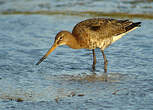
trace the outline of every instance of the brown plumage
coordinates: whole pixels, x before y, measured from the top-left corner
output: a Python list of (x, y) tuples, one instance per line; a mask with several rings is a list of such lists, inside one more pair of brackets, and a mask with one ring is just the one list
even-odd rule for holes
[(104, 59), (104, 71), (106, 74), (107, 70), (107, 61), (106, 57), (104, 53), (104, 49), (120, 38), (127, 33), (135, 29), (140, 26), (141, 22), (137, 22), (135, 23), (131, 21), (127, 20), (118, 20), (112, 19), (98, 18), (94, 18), (92, 19), (88, 19), (81, 22), (75, 25), (75, 26), (71, 33), (67, 31), (62, 31), (57, 34), (53, 45), (49, 50), (40, 60), (36, 65), (40, 64), (57, 46), (63, 45), (67, 45), (71, 48), (76, 49), (86, 48), (87, 49), (92, 49), (93, 51), (93, 67), (92, 65), (93, 70), (95, 70), (96, 58), (94, 50), (96, 48), (100, 48), (102, 52)]

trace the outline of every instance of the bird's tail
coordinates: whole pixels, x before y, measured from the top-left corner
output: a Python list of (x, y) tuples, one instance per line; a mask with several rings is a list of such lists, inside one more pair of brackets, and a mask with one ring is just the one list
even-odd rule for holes
[(131, 30), (136, 27), (140, 27), (141, 25), (140, 26), (141, 22), (136, 22), (134, 23), (133, 23), (125, 28), (127, 32), (128, 31)]

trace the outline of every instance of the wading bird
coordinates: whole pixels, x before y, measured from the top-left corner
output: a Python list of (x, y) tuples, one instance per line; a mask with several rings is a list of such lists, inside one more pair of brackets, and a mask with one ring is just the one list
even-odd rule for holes
[(104, 49), (119, 39), (124, 35), (140, 26), (141, 22), (134, 22), (127, 20), (106, 19), (104, 18), (94, 18), (92, 19), (88, 19), (76, 24), (71, 33), (67, 31), (62, 31), (58, 33), (57, 34), (55, 38), (54, 44), (52, 46), (48, 51), (39, 61), (39, 62), (35, 64), (38, 65), (57, 47), (61, 45), (66, 45), (73, 49), (81, 49), (83, 48), (88, 49), (92, 49), (93, 55), (93, 62), (92, 69), (95, 70), (96, 61), (95, 50), (96, 48), (100, 48), (104, 59), (104, 73), (108, 72), (107, 71), (107, 66), (108, 62), (104, 53)]

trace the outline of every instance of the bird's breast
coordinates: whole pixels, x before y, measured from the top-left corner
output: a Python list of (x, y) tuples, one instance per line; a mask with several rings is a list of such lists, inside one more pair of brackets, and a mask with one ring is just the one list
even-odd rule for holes
[(103, 50), (107, 47), (112, 43), (112, 39), (110, 38), (103, 38), (98, 36), (90, 35), (91, 36), (87, 35), (82, 37), (78, 40), (79, 42), (79, 43), (82, 48), (91, 49), (99, 48), (103, 49)]
[(113, 37), (110, 37), (101, 30), (97, 31), (91, 30), (89, 28), (81, 27), (76, 28), (78, 29), (74, 29), (73, 34), (76, 38), (81, 48), (92, 49), (99, 48), (104, 49), (111, 44), (112, 38)]

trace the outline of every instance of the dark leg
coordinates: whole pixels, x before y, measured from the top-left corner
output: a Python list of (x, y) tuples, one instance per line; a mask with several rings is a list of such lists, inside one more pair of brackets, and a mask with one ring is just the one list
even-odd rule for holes
[(94, 72), (95, 70), (96, 60), (95, 51), (96, 50), (92, 49), (93, 53), (93, 63), (92, 68)]
[(107, 66), (108, 62), (103, 50), (101, 50), (102, 54), (103, 54), (104, 62), (104, 72), (107, 73)]
[(101, 50), (102, 54), (103, 54), (104, 62), (104, 81), (107, 82), (108, 81), (108, 77), (106, 73), (107, 73), (107, 66), (108, 62), (103, 50)]

